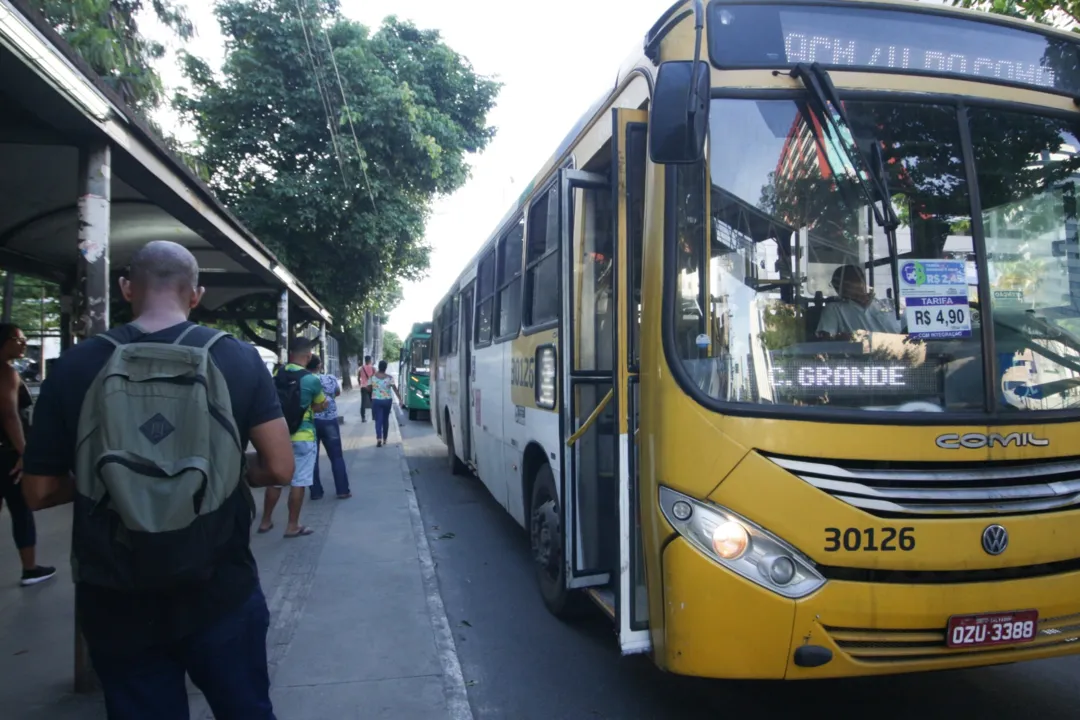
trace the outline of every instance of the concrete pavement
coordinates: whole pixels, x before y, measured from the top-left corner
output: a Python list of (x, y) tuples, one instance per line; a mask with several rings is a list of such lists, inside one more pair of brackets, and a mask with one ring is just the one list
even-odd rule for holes
[[(402, 450), (396, 416), (387, 448), (375, 448), (373, 422), (359, 422), (359, 393), (339, 398), (339, 411), (347, 418), (341, 434), (354, 498), (340, 502), (333, 495), (330, 468), (324, 454), (320, 457), (323, 484), (331, 490), (322, 501), (305, 501), (302, 522), (317, 531), (311, 537), (283, 539), (286, 507), (282, 500), (275, 513), (275, 530), (264, 535), (253, 534), (252, 545), (271, 612), (268, 646), (275, 713), (280, 720), (314, 720), (358, 718), (468, 720), (472, 717), (452, 636), (440, 596), (434, 567)], [(100, 697), (73, 694), (73, 592), (67, 558), (70, 535), (70, 508), (58, 508), (38, 514), (40, 562), (59, 566), (57, 579), (33, 588), (18, 588), (18, 562), (10, 541), (9, 517), (0, 515), (0, 706), (3, 716), (29, 720), (85, 720), (105, 717)], [(191, 688), (191, 718), (213, 718), (200, 694)]]

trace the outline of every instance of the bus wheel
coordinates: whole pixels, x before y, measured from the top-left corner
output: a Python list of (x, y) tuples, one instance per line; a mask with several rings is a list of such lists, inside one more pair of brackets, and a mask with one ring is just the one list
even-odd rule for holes
[(417, 418), (417, 411), (414, 409), (409, 409), (408, 412), (408, 419), (411, 421), (415, 421)]
[(531, 548), (539, 586), (543, 601), (548, 610), (557, 617), (565, 619), (575, 616), (580, 606), (576, 594), (567, 589), (565, 579), (564, 542), (561, 513), (551, 467), (545, 465), (538, 470), (533, 486), (530, 509), (530, 532)]
[(448, 416), (446, 422), (446, 439), (448, 459), (448, 468), (452, 476), (459, 476), (466, 475), (468, 470), (467, 466), (456, 456), (452, 427)]

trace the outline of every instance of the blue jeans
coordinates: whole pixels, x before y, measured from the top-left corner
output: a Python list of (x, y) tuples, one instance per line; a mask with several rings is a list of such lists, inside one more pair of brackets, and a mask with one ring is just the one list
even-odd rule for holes
[(390, 413), (393, 405), (393, 400), (389, 399), (375, 399), (372, 401), (373, 407), (372, 407), (375, 425), (377, 439), (387, 440)]
[(217, 720), (275, 720), (270, 699), (266, 643), (269, 620), (269, 613), (263, 591), (257, 586), (250, 598), (240, 607), (221, 618), (212, 625), (173, 645), (153, 648), (135, 656), (118, 657), (91, 651), (91, 659), (102, 685), (109, 720), (189, 720), (188, 696), (185, 681), (185, 671), (204, 694)]
[[(350, 493), (346, 464), (343, 457), (343, 451), (341, 442), (340, 427), (337, 419), (329, 420), (315, 418), (314, 422), (316, 430), (317, 440), (325, 449), (331, 465), (337, 495), (342, 496)], [(321, 498), (324, 494), (324, 489), (320, 481), (319, 465), (316, 460), (314, 471), (314, 477), (311, 493), (312, 498)]]

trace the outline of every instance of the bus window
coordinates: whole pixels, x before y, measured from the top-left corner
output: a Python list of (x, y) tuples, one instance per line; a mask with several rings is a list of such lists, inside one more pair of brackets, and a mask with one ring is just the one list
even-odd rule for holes
[(558, 233), (559, 199), (558, 189), (553, 186), (531, 205), (529, 212), (529, 227), (527, 241), (527, 259), (525, 304), (525, 323), (527, 327), (541, 325), (558, 319), (560, 302), (559, 283)]
[(577, 370), (612, 370), (615, 358), (614, 335), (613, 331), (616, 315), (613, 293), (614, 267), (614, 238), (612, 230), (612, 193), (607, 188), (597, 189), (575, 189), (575, 254), (577, 258), (573, 281), (576, 295), (575, 348)]
[[(854, 141), (864, 150), (876, 142), (883, 150), (893, 208), (901, 224), (891, 238), (876, 222), (834, 145), (820, 139), (821, 128), (805, 104), (790, 100), (714, 100), (711, 148), (711, 219), (705, 228), (701, 222), (705, 171), (678, 170), (677, 276), (674, 324), (676, 346), (696, 385), (717, 399), (736, 402), (877, 409), (974, 411), (985, 405), (970, 208), (955, 110), (946, 106), (868, 102), (845, 102)], [(933, 276), (927, 282), (899, 282), (919, 271)]]
[(482, 258), (479, 264), (477, 276), (477, 312), (476, 347), (482, 347), (491, 343), (493, 331), (493, 310), (495, 287), (495, 253), (493, 249)]
[(500, 239), (498, 251), (499, 255), (498, 268), (498, 320), (495, 335), (499, 338), (516, 336), (520, 323), (520, 305), (521, 299), (520, 280), (522, 265), (522, 244), (524, 233), (524, 218), (520, 216), (513, 227)]

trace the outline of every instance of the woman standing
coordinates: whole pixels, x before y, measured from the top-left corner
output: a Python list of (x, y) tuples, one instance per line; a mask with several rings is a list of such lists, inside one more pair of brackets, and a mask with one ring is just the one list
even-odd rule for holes
[[(328, 402), (327, 406), (323, 411), (315, 413), (313, 418), (316, 431), (317, 442), (322, 444), (330, 461), (338, 499), (347, 499), (351, 497), (346, 465), (343, 456), (338, 415), (335, 398), (341, 395), (340, 384), (335, 376), (328, 374), (320, 374), (322, 367), (321, 358), (317, 355), (313, 355), (306, 368), (310, 373), (317, 374)], [(324, 489), (320, 481), (319, 465), (316, 459), (313, 477), (313, 482), (310, 493), (312, 501), (320, 499), (324, 496)]]
[(389, 419), (393, 401), (393, 395), (397, 396), (399, 403), (403, 405), (399, 391), (392, 377), (385, 373), (388, 365), (387, 360), (381, 360), (378, 365), (378, 372), (370, 378), (369, 385), (372, 395), (372, 407), (375, 424), (377, 443), (377, 447), (381, 447), (387, 442)]
[(25, 501), (21, 485), (23, 455), (30, 422), (33, 401), (29, 392), (12, 363), (25, 355), (27, 340), (21, 328), (9, 323), (0, 323), (0, 506), (5, 500), (11, 516), (11, 530), (22, 566), (21, 586), (29, 586), (48, 580), (56, 574), (56, 568), (38, 565), (36, 561), (36, 529), (33, 514)]

